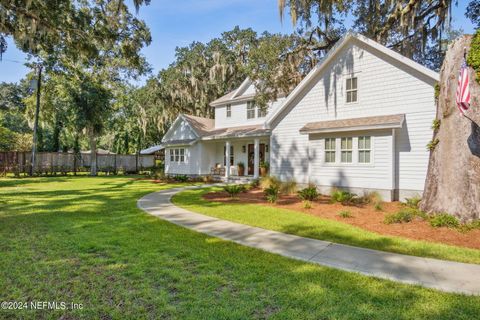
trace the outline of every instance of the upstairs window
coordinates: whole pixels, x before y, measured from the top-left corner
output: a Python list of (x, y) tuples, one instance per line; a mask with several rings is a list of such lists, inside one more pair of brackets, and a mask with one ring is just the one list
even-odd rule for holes
[(371, 137), (369, 136), (362, 136), (358, 137), (358, 162), (361, 163), (370, 163), (371, 161)]
[(325, 141), (325, 162), (328, 163), (335, 163), (335, 157), (336, 151), (335, 153), (336, 147), (336, 139), (334, 138), (326, 138)]
[(229, 118), (231, 117), (231, 106), (229, 103), (226, 107), (226, 117)]
[(254, 101), (248, 101), (247, 104), (247, 119), (251, 119), (255, 118), (255, 105)]
[(341, 162), (344, 163), (352, 163), (352, 152), (353, 154), (352, 146), (352, 138), (350, 137), (346, 138), (341, 138)]
[(346, 102), (349, 103), (356, 102), (358, 101), (357, 82), (357, 77), (346, 78)]
[(265, 106), (266, 107), (261, 107), (259, 106), (257, 110), (257, 114), (258, 118), (266, 117), (267, 113), (267, 107)]

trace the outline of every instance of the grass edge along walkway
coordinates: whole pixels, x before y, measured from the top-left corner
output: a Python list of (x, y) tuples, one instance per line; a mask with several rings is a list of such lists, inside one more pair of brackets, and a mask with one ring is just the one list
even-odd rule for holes
[(209, 187), (200, 189), (186, 190), (176, 194), (172, 198), (172, 202), (179, 207), (210, 216), (247, 225), (304, 237), (365, 248), (408, 255), (467, 263), (480, 264), (480, 250), (471, 249), (432, 242), (416, 240), (384, 235), (365, 230), (342, 222), (316, 217), (298, 211), (255, 204), (227, 203), (212, 202), (204, 199), (203, 195), (209, 192), (222, 190), (217, 187)]

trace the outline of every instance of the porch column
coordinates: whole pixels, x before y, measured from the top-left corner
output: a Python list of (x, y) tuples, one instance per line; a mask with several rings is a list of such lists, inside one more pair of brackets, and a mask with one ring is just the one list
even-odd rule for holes
[(255, 139), (254, 140), (254, 178), (259, 178), (259, 148), (260, 150), (259, 142), (260, 142), (258, 138), (257, 138)]
[(228, 179), (230, 175), (230, 141), (226, 141), (225, 144), (225, 178), (227, 178)]

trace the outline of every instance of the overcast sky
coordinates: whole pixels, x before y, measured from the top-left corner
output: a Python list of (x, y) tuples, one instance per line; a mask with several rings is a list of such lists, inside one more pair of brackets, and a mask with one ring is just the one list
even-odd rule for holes
[[(140, 8), (139, 17), (145, 20), (151, 31), (152, 37), (152, 45), (143, 49), (143, 53), (153, 68), (155, 75), (161, 69), (166, 67), (174, 60), (175, 46), (185, 46), (194, 41), (206, 42), (224, 32), (233, 29), (237, 24), (242, 28), (250, 27), (259, 32), (268, 31), (272, 33), (289, 33), (293, 30), (289, 18), (285, 19), (284, 23), (280, 23), (277, 4), (277, 0), (179, 0), (175, 1), (159, 0), (152, 0), (151, 5)], [(12, 41), (8, 39), (8, 50), (3, 56), (3, 60), (0, 64), (0, 82), (17, 82), (29, 71), (22, 63), (26, 61), (26, 55), (16, 49)], [(474, 29), (470, 21), (464, 16), (467, 0), (462, 0), (453, 9), (453, 24), (455, 28), (461, 27), (465, 33), (473, 33)]]

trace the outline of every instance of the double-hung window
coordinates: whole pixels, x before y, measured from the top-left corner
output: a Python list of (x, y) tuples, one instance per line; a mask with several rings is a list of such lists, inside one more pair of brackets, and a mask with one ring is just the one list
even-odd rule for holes
[(231, 117), (231, 106), (229, 103), (226, 107), (226, 117), (229, 118)]
[(247, 104), (247, 119), (251, 119), (255, 118), (255, 102), (253, 101), (248, 101)]
[(344, 163), (352, 163), (352, 156), (353, 152), (352, 145), (352, 139), (351, 137), (347, 137), (345, 138), (341, 138), (341, 162)]
[(358, 89), (357, 85), (358, 85), (357, 77), (351, 77), (346, 79), (346, 102), (348, 103), (357, 102), (358, 100)]
[(362, 136), (358, 137), (358, 162), (361, 163), (370, 163), (371, 161), (371, 137), (369, 136)]
[(170, 162), (185, 162), (185, 150), (184, 148), (181, 148), (177, 149), (170, 149)]
[(185, 150), (186, 149), (182, 148), (180, 150), (180, 162), (185, 162)]
[(328, 163), (335, 163), (336, 151), (336, 139), (334, 138), (325, 138), (325, 162)]
[(259, 111), (257, 112), (258, 118), (266, 117), (267, 113), (267, 109), (268, 110), (266, 106), (262, 107), (259, 106), (257, 110)]

